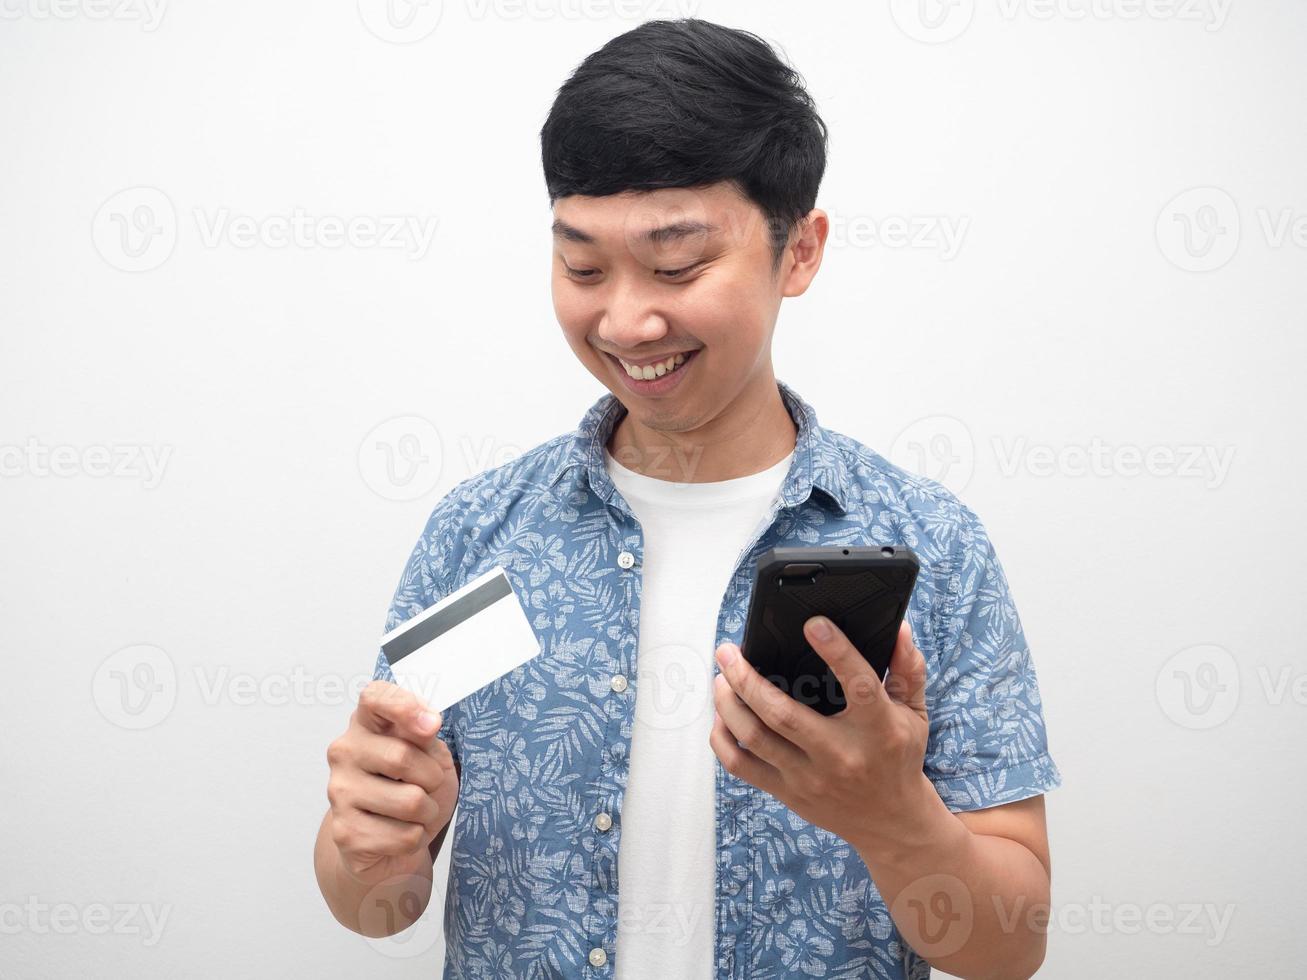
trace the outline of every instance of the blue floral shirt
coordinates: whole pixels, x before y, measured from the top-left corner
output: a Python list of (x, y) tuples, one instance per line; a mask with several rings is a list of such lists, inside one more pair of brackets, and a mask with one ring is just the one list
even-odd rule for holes
[[(602, 450), (626, 408), (607, 393), (586, 414), (576, 431), (549, 440), (508, 463), (462, 481), (436, 505), (403, 573), (384, 629), (391, 629), (491, 567), (504, 566), (541, 640), (541, 655), (445, 711), (441, 732), (462, 772), (444, 917), (447, 978), (612, 978), (617, 956), (618, 852), (634, 720), (643, 543), (641, 528), (605, 470)], [(922, 565), (907, 616), (928, 666), (930, 735), (923, 769), (953, 811), (984, 808), (1037, 795), (1061, 783), (1048, 750), (1035, 671), (1002, 568), (977, 516), (941, 485), (898, 468), (852, 438), (821, 427), (812, 408), (782, 381), (777, 386), (798, 430), (793, 461), (763, 529), (741, 555), (720, 605), (717, 642), (741, 642), (756, 558), (772, 546), (906, 544)], [(930, 966), (903, 941), (863, 862), (850, 845), (723, 769), (716, 763), (716, 837), (715, 978), (923, 978)], [(393, 680), (384, 657), (378, 657), (375, 677)]]

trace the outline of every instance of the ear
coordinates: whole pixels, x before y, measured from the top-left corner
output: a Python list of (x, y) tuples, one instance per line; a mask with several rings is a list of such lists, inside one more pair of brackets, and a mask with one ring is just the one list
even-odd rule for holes
[(802, 295), (815, 277), (820, 266), (829, 232), (829, 217), (822, 209), (814, 209), (794, 228), (785, 254), (782, 259), (782, 270), (785, 270), (786, 258), (792, 262), (783, 284), (782, 296), (791, 297)]

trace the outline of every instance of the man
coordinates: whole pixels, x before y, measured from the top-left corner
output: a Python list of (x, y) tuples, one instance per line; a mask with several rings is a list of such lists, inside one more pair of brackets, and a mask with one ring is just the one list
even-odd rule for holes
[[(367, 936), (393, 935), (415, 921), (430, 899), (432, 865), (458, 802), (445, 919), (447, 976), (678, 978), (775, 977), (926, 977), (932, 965), (962, 977), (1029, 977), (1045, 953), (1037, 908), (1049, 901), (1049, 858), (1041, 794), (1061, 781), (1047, 748), (1033, 664), (996, 554), (977, 516), (939, 485), (900, 470), (857, 441), (819, 426), (813, 407), (774, 375), (769, 351), (781, 300), (806, 292), (820, 265), (830, 221), (813, 205), (825, 165), (826, 130), (796, 75), (759, 38), (698, 20), (652, 21), (611, 41), (582, 64), (560, 91), (540, 137), (554, 220), (554, 309), (572, 351), (608, 390), (575, 430), (458, 485), (436, 506), (403, 574), (385, 627), (389, 630), (495, 565), (506, 568), (542, 642), (541, 656), (436, 716), (392, 679), (382, 657), (345, 734), (330, 746), (330, 805), (314, 853), (320, 886), (337, 919)], [(820, 617), (807, 622), (808, 639), (844, 685), (849, 707), (829, 718), (781, 693), (741, 659), (739, 648), (756, 557), (773, 546), (907, 544), (923, 565), (884, 685), (838, 630), (822, 635)], [(814, 335), (832, 362), (877, 360), (872, 347), (844, 349)]]

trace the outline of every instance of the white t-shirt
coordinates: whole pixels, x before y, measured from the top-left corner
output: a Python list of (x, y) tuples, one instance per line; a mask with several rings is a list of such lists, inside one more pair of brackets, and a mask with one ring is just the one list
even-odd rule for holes
[(708, 741), (713, 718), (712, 681), (718, 612), (731, 575), (742, 550), (760, 533), (790, 466), (792, 454), (764, 471), (737, 479), (708, 483), (676, 483), (639, 474), (621, 465), (605, 450), (607, 472), (641, 524), (644, 540), (634, 728), (618, 850), (618, 924), (614, 965), (617, 980), (711, 980), (713, 973), (715, 874), (715, 756)]

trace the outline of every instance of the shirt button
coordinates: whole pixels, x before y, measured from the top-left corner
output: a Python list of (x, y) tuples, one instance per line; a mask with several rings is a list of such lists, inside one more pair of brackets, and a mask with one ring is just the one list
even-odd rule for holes
[(618, 674), (613, 676), (610, 682), (611, 687), (614, 692), (621, 693), (627, 689), (628, 683), (624, 675)]
[(634, 565), (635, 561), (634, 555), (628, 551), (622, 551), (618, 556), (618, 563), (621, 568), (628, 569)]
[(609, 830), (612, 825), (612, 820), (610, 815), (606, 813), (600, 813), (595, 817), (594, 826), (601, 832)]
[(605, 965), (607, 960), (607, 953), (601, 948), (596, 947), (590, 950), (588, 957), (590, 964), (596, 967), (601, 967)]

